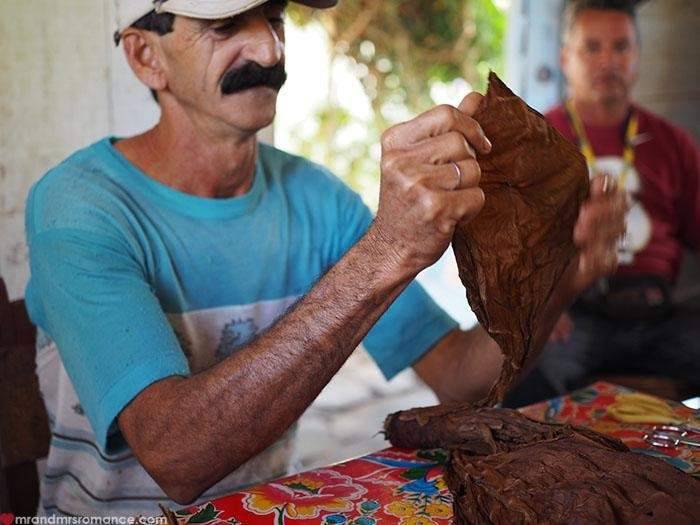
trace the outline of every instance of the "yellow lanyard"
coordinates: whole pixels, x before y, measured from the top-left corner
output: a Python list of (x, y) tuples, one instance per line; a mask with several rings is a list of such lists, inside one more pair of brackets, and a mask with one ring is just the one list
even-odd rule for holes
[[(638, 131), (638, 115), (634, 111), (628, 121), (624, 142), (623, 160), (624, 164), (623, 169), (618, 179), (617, 184), (619, 188), (624, 189), (627, 176), (630, 169), (634, 164), (635, 155), (634, 150), (634, 140)], [(596, 155), (589, 141), (582, 122), (574, 106), (571, 101), (567, 101), (566, 106), (568, 112), (575, 132), (579, 141), (580, 147), (583, 154), (594, 173), (597, 171), (596, 162)]]

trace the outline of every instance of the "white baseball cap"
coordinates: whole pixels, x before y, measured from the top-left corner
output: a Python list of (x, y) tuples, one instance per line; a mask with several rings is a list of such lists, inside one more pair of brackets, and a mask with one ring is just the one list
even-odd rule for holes
[[(158, 13), (170, 13), (194, 18), (207, 19), (219, 19), (232, 17), (264, 3), (269, 0), (114, 0), (116, 9), (117, 27), (115, 34), (115, 43), (119, 43), (119, 37), (124, 30), (145, 15), (154, 10)], [(338, 0), (291, 0), (297, 3), (317, 8), (327, 8), (336, 5)]]

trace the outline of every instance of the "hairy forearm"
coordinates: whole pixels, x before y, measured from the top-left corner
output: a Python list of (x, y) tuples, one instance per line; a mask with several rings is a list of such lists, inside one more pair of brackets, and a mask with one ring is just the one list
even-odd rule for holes
[(188, 378), (168, 378), (149, 387), (122, 412), (119, 422), (125, 436), (139, 459), (169, 495), (181, 502), (191, 500), (249, 459), (273, 443), (303, 412), (342, 365), (370, 328), (410, 281), (413, 276), (388, 262), (371, 227), (367, 234), (313, 288), (297, 305), (264, 334), (214, 367)]

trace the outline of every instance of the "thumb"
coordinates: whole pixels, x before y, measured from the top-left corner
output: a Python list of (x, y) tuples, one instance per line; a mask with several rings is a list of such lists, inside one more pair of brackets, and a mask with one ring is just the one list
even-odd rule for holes
[(478, 109), (484, 97), (483, 95), (477, 92), (472, 92), (467, 95), (464, 98), (460, 103), (458, 107), (459, 110), (468, 116), (472, 116)]

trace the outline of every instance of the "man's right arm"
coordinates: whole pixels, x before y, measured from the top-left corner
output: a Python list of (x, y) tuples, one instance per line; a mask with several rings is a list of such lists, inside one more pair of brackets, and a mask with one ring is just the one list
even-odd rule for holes
[[(181, 503), (187, 503), (275, 441), (298, 418), (328, 382), (381, 315), (420, 270), (435, 262), (448, 246), (457, 222), (475, 217), (483, 205), (484, 194), (478, 187), (480, 173), (473, 151), (486, 152), (491, 147), (477, 123), (467, 115), (474, 112), (481, 98), (473, 93), (463, 106), (467, 114), (444, 105), (386, 132), (382, 141), (382, 180), (378, 216), (362, 239), (329, 271), (297, 305), (262, 336), (213, 367), (194, 376), (164, 378), (143, 390), (121, 411), (118, 420), (121, 431), (140, 462), (170, 497)], [(461, 178), (452, 162), (459, 164)]]
[(119, 427), (141, 463), (169, 496), (180, 503), (188, 502), (274, 442), (304, 411), (338, 370), (372, 325), (409, 282), (411, 275), (399, 275), (399, 268), (381, 258), (380, 243), (375, 229), (371, 229), (337, 265), (333, 267), (299, 303), (264, 334), (214, 367), (188, 378), (172, 377), (155, 383), (140, 393), (119, 415)]

